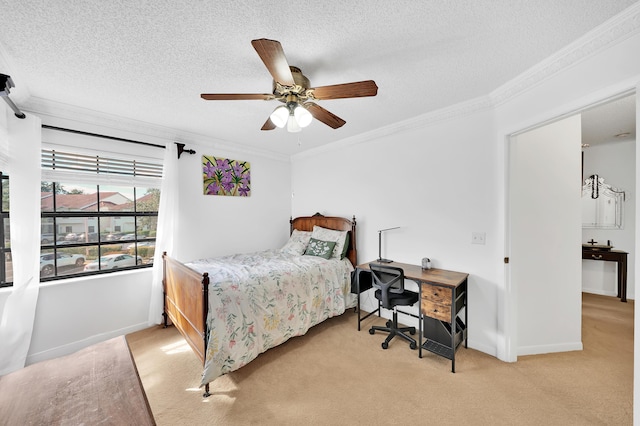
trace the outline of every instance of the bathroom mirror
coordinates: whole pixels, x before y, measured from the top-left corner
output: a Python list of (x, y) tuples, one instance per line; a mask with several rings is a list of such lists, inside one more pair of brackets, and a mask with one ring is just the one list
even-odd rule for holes
[(622, 190), (612, 187), (604, 182), (604, 179), (595, 174), (586, 179), (582, 188), (582, 210), (583, 228), (614, 229), (623, 229), (624, 208), (625, 194)]

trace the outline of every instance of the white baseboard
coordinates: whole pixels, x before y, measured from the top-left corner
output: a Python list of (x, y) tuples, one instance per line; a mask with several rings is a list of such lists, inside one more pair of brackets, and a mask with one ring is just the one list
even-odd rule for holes
[(150, 326), (145, 322), (139, 324), (97, 335), (92, 336), (84, 339), (46, 350), (37, 353), (29, 354), (27, 356), (25, 365), (30, 365), (39, 362), (63, 356), (68, 355), (91, 345), (105, 341), (118, 336), (124, 335), (147, 328)]
[(583, 346), (582, 342), (574, 342), (572, 343), (567, 343), (548, 345), (524, 346), (519, 347), (517, 351), (518, 356), (533, 355), (552, 353), (562, 352), (577, 351), (583, 351)]
[(612, 291), (606, 291), (602, 289), (596, 289), (584, 288), (583, 287), (582, 292), (592, 294), (607, 296), (617, 297), (617, 293)]

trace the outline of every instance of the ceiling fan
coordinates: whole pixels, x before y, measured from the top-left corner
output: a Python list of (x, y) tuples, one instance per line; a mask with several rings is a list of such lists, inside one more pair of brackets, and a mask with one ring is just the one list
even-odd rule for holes
[(308, 79), (299, 68), (289, 65), (281, 45), (278, 41), (266, 39), (258, 39), (250, 41), (273, 78), (273, 90), (271, 94), (201, 94), (201, 98), (208, 100), (277, 100), (284, 103), (276, 108), (264, 124), (260, 130), (271, 130), (287, 126), (288, 132), (299, 132), (302, 127), (306, 127), (314, 118), (334, 129), (339, 128), (345, 124), (344, 120), (318, 105), (313, 101), (336, 99), (376, 96), (378, 88), (373, 80), (317, 87), (311, 87)]

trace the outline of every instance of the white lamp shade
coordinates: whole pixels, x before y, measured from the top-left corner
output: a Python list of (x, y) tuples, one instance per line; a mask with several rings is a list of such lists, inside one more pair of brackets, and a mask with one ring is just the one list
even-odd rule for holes
[(294, 110), (294, 116), (296, 120), (298, 125), (302, 128), (307, 127), (311, 122), (313, 118), (311, 114), (307, 109), (300, 105), (298, 105)]
[(289, 110), (285, 105), (278, 106), (271, 114), (270, 119), (273, 124), (282, 129), (287, 123), (289, 116)]
[(302, 130), (294, 116), (291, 116), (287, 123), (287, 131), (292, 133), (299, 132)]

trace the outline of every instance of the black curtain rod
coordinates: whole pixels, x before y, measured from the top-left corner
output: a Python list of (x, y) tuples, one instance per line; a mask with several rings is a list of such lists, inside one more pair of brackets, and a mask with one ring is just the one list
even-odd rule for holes
[(161, 145), (127, 139), (111, 136), (104, 135), (88, 132), (76, 130), (57, 127), (43, 124), (42, 128), (66, 132), (88, 136), (98, 137), (108, 139), (143, 145), (165, 149), (165, 146)]
[(14, 112), (14, 115), (18, 118), (23, 119), (27, 117), (16, 105), (9, 97), (10, 89), (16, 86), (14, 84), (10, 76), (4, 74), (0, 74), (0, 95), (7, 103)]

